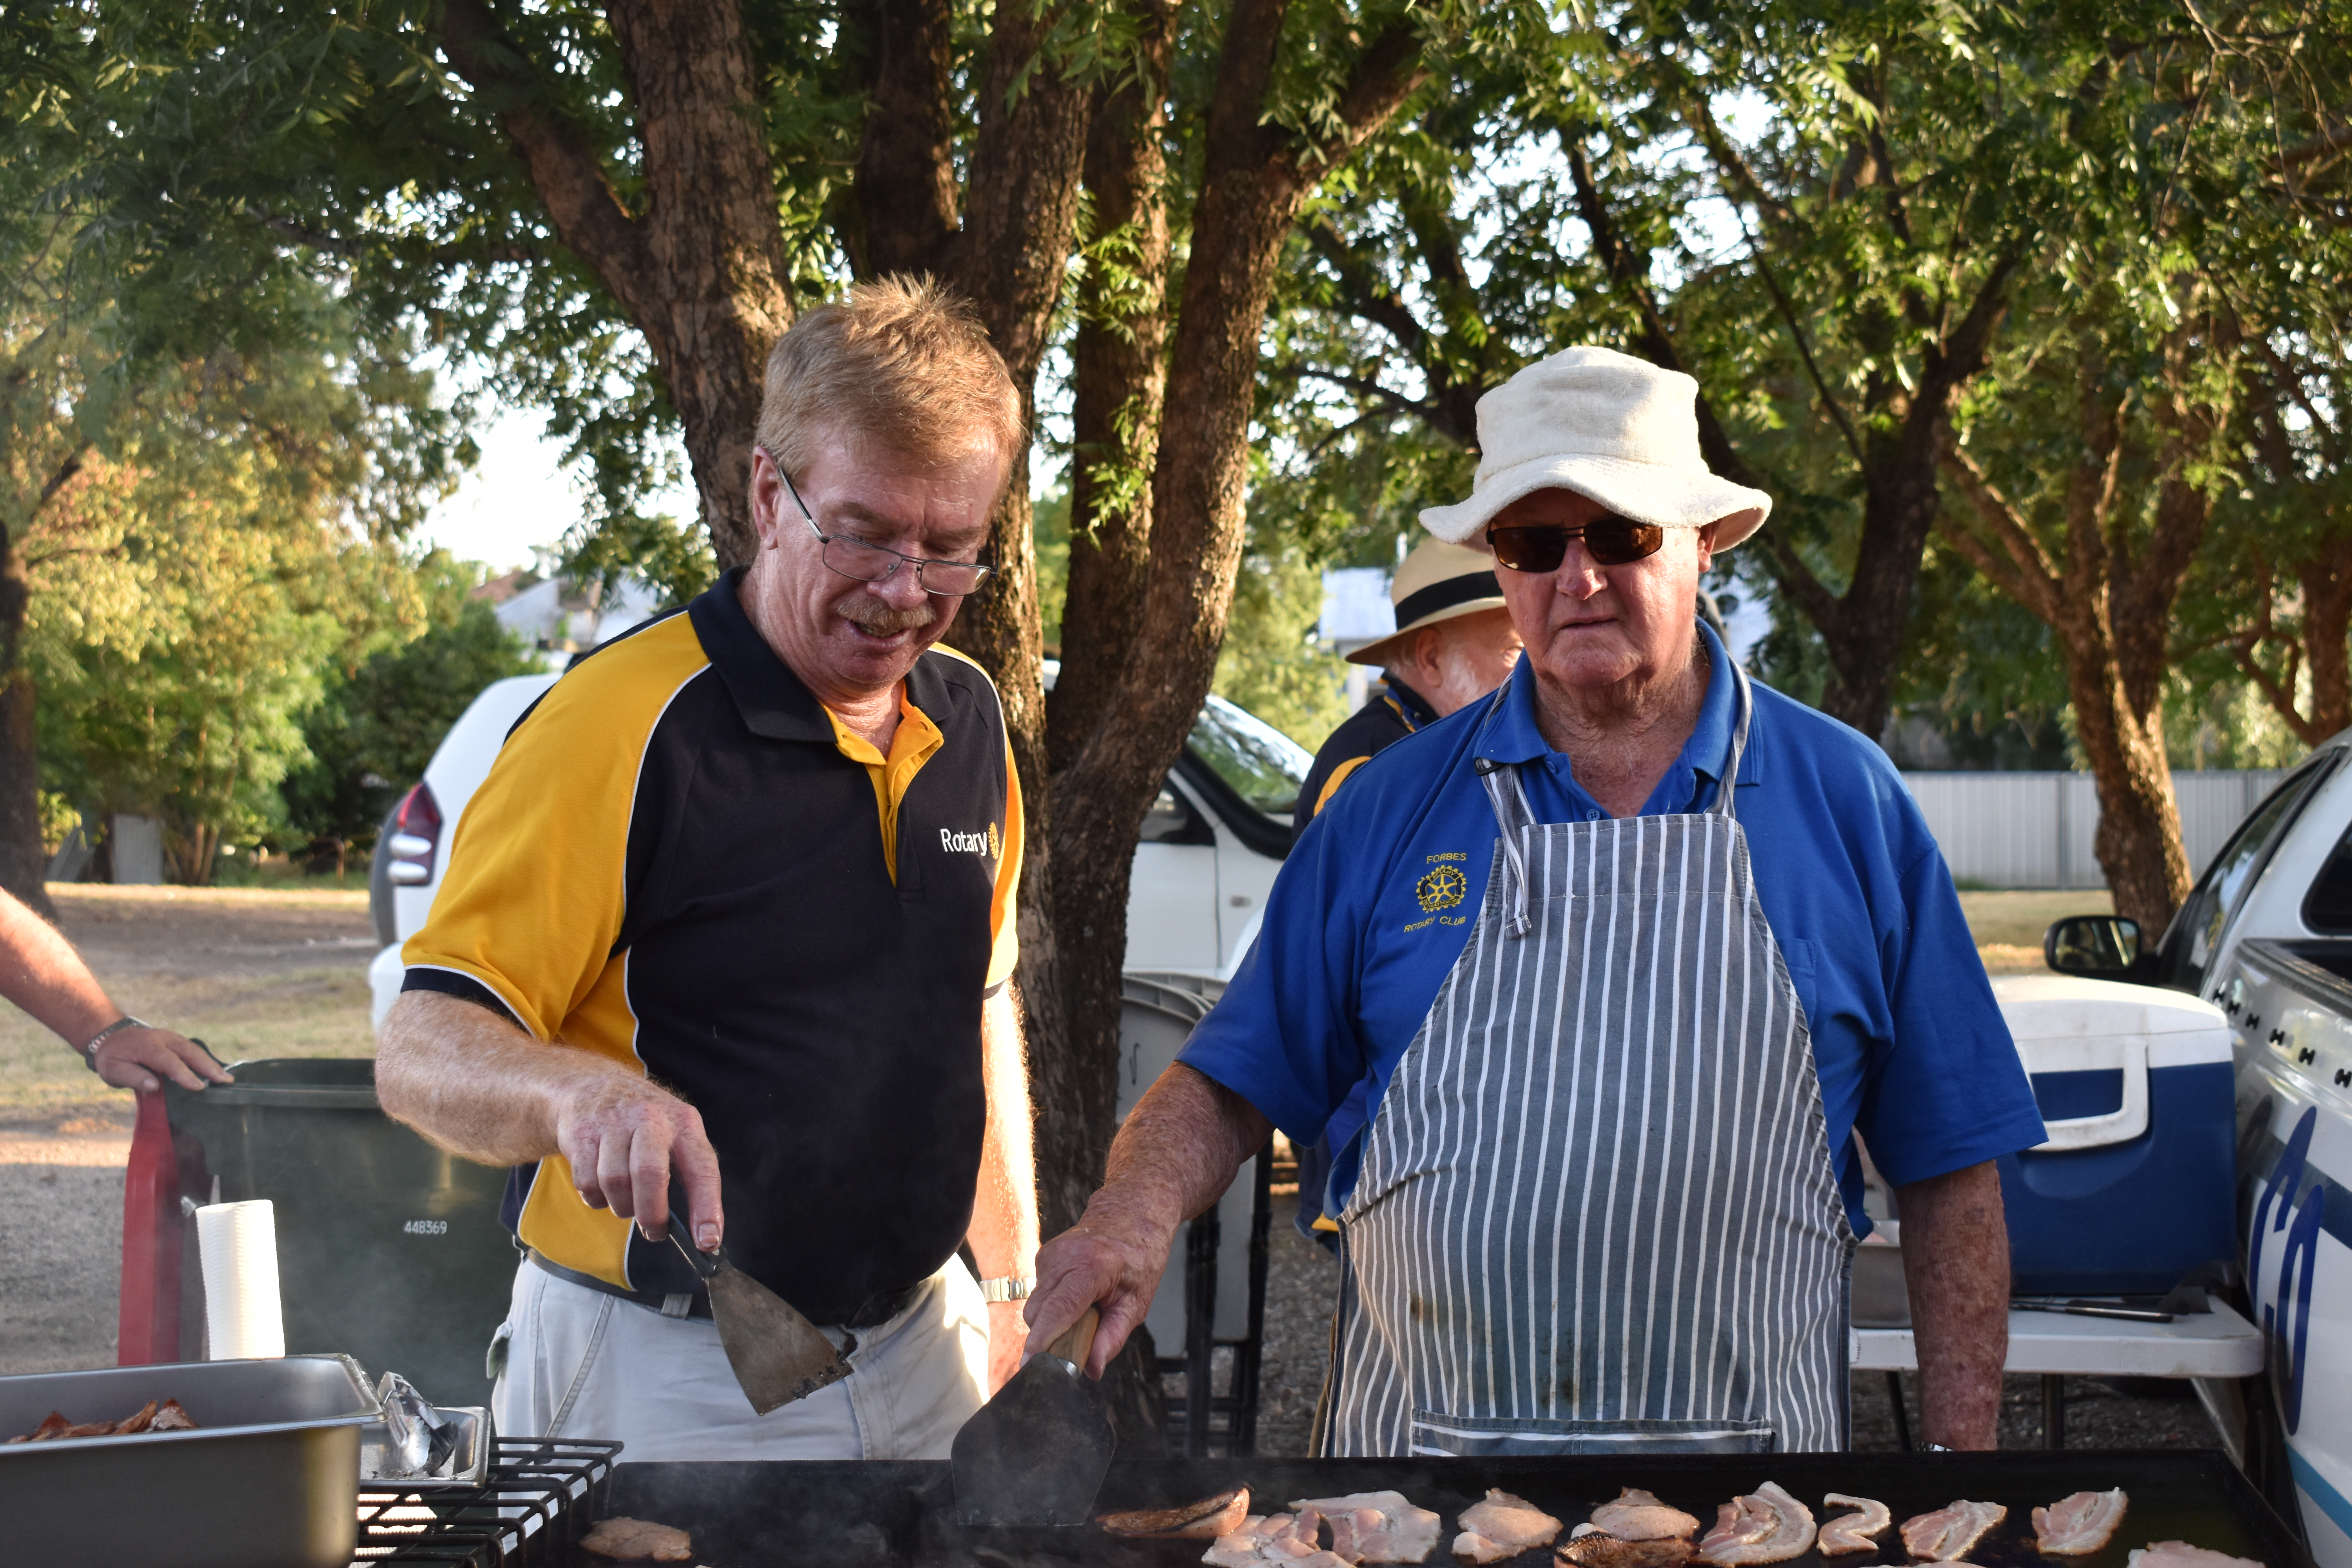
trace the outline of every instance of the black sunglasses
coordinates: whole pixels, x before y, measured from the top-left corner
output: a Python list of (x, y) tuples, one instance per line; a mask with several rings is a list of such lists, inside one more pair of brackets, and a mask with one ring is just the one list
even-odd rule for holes
[(1663, 545), (1665, 531), (1662, 526), (1642, 523), (1612, 513), (1574, 528), (1554, 525), (1491, 528), (1486, 537), (1498, 563), (1516, 571), (1538, 574), (1555, 572), (1562, 564), (1570, 540), (1581, 539), (1595, 563), (1605, 566), (1625, 565), (1654, 554)]

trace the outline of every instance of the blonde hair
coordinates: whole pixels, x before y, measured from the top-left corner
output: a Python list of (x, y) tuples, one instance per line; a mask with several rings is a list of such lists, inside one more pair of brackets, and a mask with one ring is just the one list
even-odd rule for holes
[(757, 438), (791, 476), (804, 472), (825, 436), (835, 435), (931, 466), (956, 460), (988, 444), (1009, 466), (1025, 436), (1019, 395), (1007, 369), (970, 302), (927, 277), (892, 276), (852, 286), (845, 298), (803, 315), (772, 347), (766, 368)]

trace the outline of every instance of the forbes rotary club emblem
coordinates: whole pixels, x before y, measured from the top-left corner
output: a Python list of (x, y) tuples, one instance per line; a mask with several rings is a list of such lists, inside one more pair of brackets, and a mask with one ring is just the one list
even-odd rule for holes
[(991, 859), (1002, 860), (1002, 842), (997, 823), (992, 820), (987, 829), (988, 852)]
[(1463, 900), (1466, 889), (1466, 879), (1462, 870), (1445, 864), (1423, 875), (1416, 884), (1416, 896), (1422, 911), (1432, 913), (1458, 906)]

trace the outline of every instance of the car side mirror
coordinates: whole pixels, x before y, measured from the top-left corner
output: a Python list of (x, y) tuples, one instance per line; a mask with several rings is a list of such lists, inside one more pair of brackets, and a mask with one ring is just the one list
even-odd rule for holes
[(2132, 976), (2141, 957), (2142, 931), (2137, 921), (2111, 915), (2080, 915), (2063, 918), (2046, 928), (2043, 947), (2046, 967), (2061, 974), (2124, 980)]

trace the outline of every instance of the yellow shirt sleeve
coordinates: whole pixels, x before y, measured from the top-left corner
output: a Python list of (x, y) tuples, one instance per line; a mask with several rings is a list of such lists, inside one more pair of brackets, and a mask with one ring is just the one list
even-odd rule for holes
[(411, 967), (442, 968), (469, 976), (496, 993), (528, 1030), (541, 1040), (553, 1039), (604, 975), (625, 912), (626, 851), (642, 759), (658, 719), (675, 691), (708, 666), (688, 616), (677, 616), (558, 680), (505, 742), (482, 784), (462, 809), (447, 868), (424, 927), (404, 945), (403, 961)]
[(992, 991), (1012, 978), (1018, 963), (1017, 900), (1025, 840), (1024, 810), (1017, 771), (1007, 746), (1007, 794), (1003, 841), (991, 907), (992, 946), (986, 984)]

